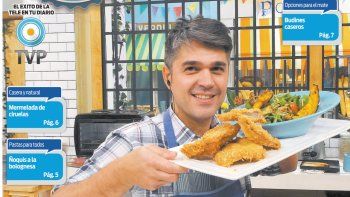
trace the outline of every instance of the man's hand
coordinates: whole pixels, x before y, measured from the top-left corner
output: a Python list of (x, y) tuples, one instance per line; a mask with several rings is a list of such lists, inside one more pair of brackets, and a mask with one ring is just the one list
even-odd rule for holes
[(158, 147), (153, 145), (148, 145), (136, 149), (127, 155), (121, 158), (118, 162), (119, 165), (118, 170), (122, 170), (122, 172), (117, 174), (122, 174), (125, 181), (123, 181), (126, 185), (131, 186), (136, 185), (144, 189), (150, 190), (154, 190), (160, 187), (168, 184), (177, 181), (180, 173), (184, 173), (188, 171), (188, 170), (175, 164), (169, 160), (175, 159), (176, 153), (163, 148)]
[(187, 172), (187, 169), (179, 166), (168, 160), (175, 159), (177, 153), (152, 145), (148, 145), (136, 149), (121, 158), (115, 160), (87, 179), (74, 184), (66, 185), (57, 190), (54, 194), (55, 197), (80, 196), (125, 196), (125, 193), (135, 185), (148, 190), (154, 190), (162, 186), (178, 180), (179, 174)]

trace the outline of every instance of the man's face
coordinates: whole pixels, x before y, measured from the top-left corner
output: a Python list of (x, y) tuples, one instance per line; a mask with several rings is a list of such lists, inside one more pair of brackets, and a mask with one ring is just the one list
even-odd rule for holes
[(207, 119), (212, 117), (218, 109), (225, 98), (228, 78), (228, 66), (229, 68), (228, 56), (224, 50), (220, 49), (210, 49), (198, 42), (193, 41), (188, 44), (183, 45), (179, 50), (178, 53), (174, 59), (171, 70), (170, 79), (171, 83), (170, 87), (173, 94), (175, 106), (175, 111), (178, 115), (187, 117), (195, 121), (207, 120)]

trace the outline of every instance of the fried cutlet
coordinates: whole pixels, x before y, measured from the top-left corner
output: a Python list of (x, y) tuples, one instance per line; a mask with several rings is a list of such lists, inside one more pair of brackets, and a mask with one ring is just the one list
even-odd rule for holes
[(261, 110), (259, 109), (232, 109), (232, 110), (226, 113), (221, 114), (217, 115), (218, 119), (222, 122), (229, 121), (237, 121), (240, 116), (245, 116), (251, 119), (253, 122), (258, 123), (266, 123), (266, 119), (265, 119), (263, 114)]
[(238, 124), (240, 125), (243, 132), (245, 136), (249, 140), (255, 143), (263, 146), (269, 148), (275, 149), (279, 149), (281, 145), (279, 139), (275, 138), (264, 129), (262, 127), (260, 124), (255, 124), (252, 120), (247, 117), (241, 115), (238, 119)]
[(181, 150), (186, 156), (190, 158), (203, 159), (209, 159), (213, 158), (215, 154), (219, 151), (222, 146), (226, 144), (229, 140), (233, 139), (237, 134), (240, 128), (238, 124), (234, 125), (228, 124), (224, 124), (216, 127), (207, 131), (201, 138), (193, 142), (184, 145)]
[(238, 161), (247, 161), (251, 162), (253, 161), (257, 161), (264, 158), (265, 156), (266, 150), (260, 145), (254, 143), (245, 138), (241, 138), (236, 142), (230, 143), (223, 147), (223, 149), (217, 153), (216, 154), (214, 158), (214, 160), (218, 165), (222, 166), (227, 167), (233, 164)]

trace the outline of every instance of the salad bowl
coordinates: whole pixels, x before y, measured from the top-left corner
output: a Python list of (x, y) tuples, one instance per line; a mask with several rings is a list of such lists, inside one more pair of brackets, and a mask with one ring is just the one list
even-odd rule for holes
[[(312, 126), (316, 120), (318, 118), (326, 112), (331, 110), (339, 104), (340, 100), (340, 96), (335, 93), (327, 91), (320, 91), (319, 93), (320, 99), (317, 111), (313, 114), (301, 118), (280, 122), (263, 124), (262, 127), (268, 131), (271, 135), (277, 138), (288, 138), (300, 136), (305, 135)], [(309, 95), (309, 91), (299, 91), (297, 92), (288, 92), (292, 95), (296, 95), (300, 96)]]

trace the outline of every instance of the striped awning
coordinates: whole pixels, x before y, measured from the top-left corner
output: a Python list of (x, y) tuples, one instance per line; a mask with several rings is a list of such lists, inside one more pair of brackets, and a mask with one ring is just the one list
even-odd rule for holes
[[(126, 41), (126, 60), (133, 60), (133, 53), (134, 51), (135, 53), (135, 60), (149, 60), (149, 34), (136, 34), (135, 37), (135, 50), (133, 51), (132, 42), (132, 36), (128, 35), (125, 37)], [(163, 33), (159, 33), (155, 34), (152, 34), (152, 60), (159, 60), (164, 59), (165, 39), (165, 34)], [(136, 66), (136, 71), (140, 71), (141, 70), (147, 72), (149, 69), (149, 64), (147, 63), (137, 63)], [(163, 62), (153, 62), (152, 65), (152, 71), (157, 71), (155, 70), (161, 71), (164, 64)], [(132, 71), (133, 67), (131, 63), (127, 64), (127, 71)]]

